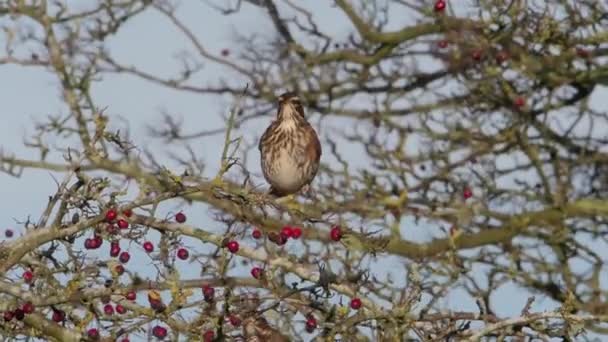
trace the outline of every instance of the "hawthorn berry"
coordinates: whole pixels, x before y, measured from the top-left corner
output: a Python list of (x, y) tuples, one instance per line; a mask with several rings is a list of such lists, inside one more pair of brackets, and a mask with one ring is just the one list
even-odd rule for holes
[(96, 249), (102, 246), (103, 242), (103, 238), (100, 235), (96, 234), (93, 237), (93, 241), (94, 247), (92, 248)]
[(131, 217), (133, 213), (131, 209), (126, 209), (123, 211), (123, 215), (126, 217)]
[(167, 335), (167, 329), (161, 326), (158, 326), (158, 325), (154, 327), (152, 331), (153, 335), (158, 338), (161, 339), (165, 338)]
[(204, 332), (203, 337), (203, 341), (206, 342), (213, 342), (215, 337), (215, 334), (213, 330), (208, 330)]
[(299, 239), (301, 237), (302, 233), (302, 229), (299, 227), (294, 227), (292, 230), (292, 238), (295, 239)]
[(109, 316), (114, 314), (114, 307), (110, 304), (106, 304), (103, 308), (104, 313)]
[(125, 252), (120, 253), (119, 260), (123, 263), (127, 263), (130, 259), (130, 254), (128, 252), (124, 251)]
[(473, 195), (472, 189), (468, 187), (466, 187), (463, 191), (463, 196), (465, 200), (472, 197)]
[(508, 53), (504, 51), (500, 51), (496, 56), (496, 60), (498, 64), (502, 64), (504, 62), (509, 58)]
[(209, 302), (213, 301), (215, 292), (215, 289), (212, 287), (208, 285), (204, 285), (202, 289), (203, 294), (205, 301)]
[(361, 309), (362, 303), (361, 299), (355, 297), (355, 298), (352, 299), (350, 303), (350, 307), (355, 310)]
[(52, 320), (55, 322), (59, 323), (64, 321), (65, 319), (65, 312), (61, 310), (53, 310)]
[(227, 249), (232, 253), (234, 253), (238, 252), (239, 248), (239, 244), (237, 241), (231, 240), (233, 241), (229, 241), (226, 245)]
[(262, 232), (258, 229), (254, 229), (252, 233), (252, 237), (255, 239), (260, 239), (262, 236)]
[(7, 322), (12, 320), (14, 316), (14, 313), (11, 311), (5, 311), (3, 315), (3, 320)]
[(110, 255), (112, 257), (116, 257), (120, 254), (121, 250), (120, 245), (119, 247), (119, 242), (115, 240), (111, 242)]
[(263, 271), (262, 268), (258, 267), (253, 267), (251, 270), (251, 275), (256, 279), (260, 279), (262, 276)]
[(107, 222), (112, 222), (117, 218), (118, 214), (116, 210), (117, 209), (112, 208), (107, 211), (105, 215), (105, 218)]
[(177, 257), (182, 260), (184, 260), (188, 259), (189, 255), (189, 253), (187, 249), (185, 248), (179, 248), (177, 252)]
[(130, 342), (129, 338), (126, 337), (121, 340), (119, 341), (122, 342)]
[(438, 0), (435, 2), (434, 9), (436, 12), (440, 12), (444, 10), (446, 6), (446, 4), (444, 0)]
[(221, 54), (223, 57), (227, 57), (230, 53), (230, 50), (226, 48), (225, 48), (221, 50)]
[(336, 242), (341, 240), (343, 234), (341, 229), (339, 226), (335, 226), (331, 228), (330, 232), (330, 236), (331, 240), (336, 241)]
[(437, 46), (442, 49), (447, 48), (448, 44), (448, 41), (446, 40), (441, 40), (437, 42)]
[(288, 226), (284, 226), (281, 230), (281, 236), (286, 240), (287, 240), (293, 236), (293, 231), (292, 227)]
[(32, 271), (28, 270), (24, 272), (22, 277), (26, 283), (32, 283), (34, 278), (34, 275)]
[(34, 307), (33, 303), (29, 302), (24, 303), (21, 308), (25, 314), (29, 314), (33, 312), (35, 307)]
[(119, 264), (115, 266), (114, 269), (117, 275), (119, 275), (119, 276), (123, 274), (125, 270), (123, 265)]
[(236, 327), (240, 326), (241, 322), (240, 318), (237, 316), (233, 314), (229, 316), (229, 320), (230, 324)]
[(146, 252), (149, 253), (153, 252), (154, 248), (154, 246), (151, 241), (146, 241), (145, 243), (144, 241), (143, 247)]
[(86, 238), (84, 244), (85, 249), (94, 249), (95, 247), (95, 243), (93, 239), (91, 238)]
[(126, 313), (126, 309), (123, 305), (119, 304), (117, 304), (115, 308), (115, 309), (118, 314), (122, 314)]
[(519, 108), (524, 107), (526, 103), (526, 101), (524, 97), (519, 96), (517, 97), (516, 97), (514, 101), (514, 105)]
[(474, 50), (471, 55), (473, 60), (478, 61), (482, 59), (482, 52), (479, 50)]
[(88, 337), (92, 339), (98, 339), (99, 337), (99, 333), (98, 329), (94, 328), (90, 328), (87, 332)]
[(306, 321), (305, 328), (308, 333), (312, 333), (317, 327), (317, 323), (316, 319), (312, 316), (309, 316)]
[(126, 299), (132, 301), (134, 301), (136, 298), (136, 292), (132, 291), (129, 291), (125, 296)]
[(21, 307), (21, 311), (22, 309), (24, 313), (29, 314), (33, 312), (34, 312), (34, 304), (31, 303), (33, 302), (25, 302)]
[(123, 219), (119, 219), (117, 223), (118, 227), (121, 229), (127, 229), (129, 227), (129, 223), (125, 220)]
[(6, 238), (10, 238), (13, 237), (14, 233), (11, 229), (7, 229), (5, 232), (5, 236)]
[(185, 214), (182, 212), (178, 212), (175, 216), (175, 218), (176, 222), (180, 223), (184, 223), (186, 220), (187, 219)]
[(25, 316), (25, 312), (20, 308), (14, 310), (14, 317), (18, 320), (23, 320)]

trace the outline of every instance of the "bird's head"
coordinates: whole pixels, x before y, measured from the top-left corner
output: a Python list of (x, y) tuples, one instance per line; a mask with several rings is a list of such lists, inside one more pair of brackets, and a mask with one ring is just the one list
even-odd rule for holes
[(292, 118), (297, 119), (296, 118), (305, 119), (303, 107), (299, 97), (296, 93), (292, 92), (287, 92), (282, 94), (278, 97), (279, 107), (278, 116), (280, 120)]

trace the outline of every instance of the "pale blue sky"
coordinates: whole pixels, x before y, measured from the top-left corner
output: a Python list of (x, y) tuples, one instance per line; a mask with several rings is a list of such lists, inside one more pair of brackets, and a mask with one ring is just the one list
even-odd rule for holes
[[(122, 117), (129, 122), (133, 143), (159, 152), (159, 157), (168, 150), (163, 143), (151, 140), (145, 127), (161, 120), (160, 110), (165, 110), (184, 120), (192, 131), (223, 126), (219, 114), (227, 111), (230, 103), (217, 98), (173, 91), (125, 75), (107, 75), (93, 87), (93, 96), (98, 106), (107, 107), (106, 114), (113, 118)], [(0, 146), (4, 152), (13, 152), (22, 157), (37, 158), (35, 154), (23, 147), (23, 138), (33, 132), (34, 120), (66, 111), (60, 100), (58, 83), (54, 76), (37, 69), (3, 65), (0, 69), (0, 100), (3, 122), (0, 126)], [(176, 70), (175, 53), (186, 48), (192, 50), (185, 40), (169, 25), (167, 19), (148, 10), (124, 26), (118, 35), (110, 40), (110, 52), (118, 60), (161, 75), (169, 75)], [(222, 17), (199, 2), (184, 1), (179, 16), (200, 36), (208, 51), (217, 53), (224, 48), (236, 49), (231, 41), (235, 30), (267, 34), (273, 30), (267, 17), (258, 10), (249, 8), (241, 14), (230, 17)], [(21, 179), (0, 174), (0, 191), (6, 198), (0, 218), (0, 230), (11, 227), (19, 233), (23, 230), (16, 221), (24, 221), (28, 216), (37, 219), (45, 204), (48, 196), (54, 192), (55, 186), (51, 173), (44, 171), (26, 171)], [(494, 310), (500, 315), (519, 314), (529, 294), (511, 285), (505, 285), (503, 289), (497, 292)], [(325, 31), (343, 36), (351, 29), (337, 10), (321, 5), (317, 8), (310, 7)], [(217, 144), (207, 141), (193, 144), (200, 156), (212, 165), (216, 166), (221, 152), (219, 148), (222, 137), (218, 137)], [(476, 311), (476, 304), (458, 291), (443, 299), (446, 308)], [(190, 222), (212, 229), (218, 225), (209, 220), (208, 212), (185, 207)], [(236, 134), (242, 134), (251, 143), (256, 140), (265, 122), (243, 126)], [(380, 275), (388, 270), (403, 270), (400, 258), (383, 259), (377, 271)], [(538, 296), (532, 310), (552, 309), (555, 303)], [(592, 102), (599, 107), (606, 108), (606, 90), (597, 91)], [(221, 75), (221, 70), (211, 67), (204, 70), (205, 79), (212, 80)], [(344, 148), (345, 155), (356, 164), (358, 148)], [(409, 233), (420, 239), (429, 239), (423, 229), (410, 229)], [(330, 121), (320, 127), (321, 134), (330, 134), (333, 127)], [(391, 26), (399, 27), (408, 20), (406, 15), (394, 20)], [(184, 277), (199, 277), (198, 270), (193, 269), (183, 272)], [(249, 161), (254, 173), (259, 174), (256, 156)], [(166, 211), (177, 210), (174, 203), (166, 207)], [(107, 255), (107, 243), (100, 253)], [(124, 125), (119, 120), (110, 126)], [(136, 262), (148, 262), (137, 257)], [(299, 252), (296, 245), (293, 252)]]

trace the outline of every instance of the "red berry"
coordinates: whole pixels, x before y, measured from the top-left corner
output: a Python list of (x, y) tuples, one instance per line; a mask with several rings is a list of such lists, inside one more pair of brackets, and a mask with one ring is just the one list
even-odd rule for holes
[(95, 247), (95, 243), (93, 239), (91, 238), (87, 238), (84, 243), (85, 250), (86, 249), (94, 249)]
[(238, 252), (239, 248), (239, 243), (236, 241), (229, 241), (226, 245), (226, 246), (231, 253), (234, 253)]
[(498, 64), (501, 64), (506, 61), (509, 57), (508, 53), (504, 51), (500, 51), (496, 56), (496, 60)]
[(472, 52), (472, 55), (471, 55), (474, 60), (477, 61), (481, 60), (482, 56), (482, 52), (480, 50), (476, 50)]
[(118, 241), (112, 241), (111, 244), (110, 253), (111, 257), (116, 257), (120, 254), (121, 250), (120, 246)]
[(95, 234), (93, 238), (94, 246), (95, 250), (96, 249), (102, 246), (103, 242), (103, 238), (100, 235), (96, 234)]
[(213, 342), (215, 337), (215, 334), (213, 330), (208, 330), (204, 332), (203, 337), (203, 341), (206, 342)]
[(167, 329), (158, 325), (153, 328), (153, 335), (158, 338), (161, 339), (165, 338), (167, 335)]
[(18, 320), (23, 320), (25, 316), (25, 315), (24, 311), (20, 308), (19, 308), (14, 311), (14, 317)]
[(227, 48), (221, 50), (221, 54), (223, 57), (227, 57), (230, 53), (229, 49), (225, 49)]
[(293, 235), (293, 231), (292, 227), (288, 226), (284, 226), (281, 230), (281, 233), (280, 233), (284, 238), (286, 240), (292, 237)]
[(127, 263), (130, 259), (130, 254), (128, 252), (124, 251), (125, 252), (120, 253), (119, 260), (123, 263)]
[(302, 229), (299, 227), (295, 227), (293, 228), (292, 229), (292, 238), (295, 239), (299, 239), (301, 237), (302, 233)]
[(112, 208), (107, 211), (105, 217), (106, 221), (111, 222), (115, 220), (117, 216), (118, 215), (116, 210)]
[(153, 252), (154, 248), (154, 246), (151, 241), (146, 241), (145, 243), (144, 241), (143, 247), (146, 252), (149, 253)]
[(313, 316), (309, 316), (306, 322), (306, 330), (308, 333), (312, 333), (317, 327), (317, 323), (316, 319)]
[(119, 219), (121, 220), (118, 220), (117, 224), (120, 229), (127, 229), (129, 227), (129, 223), (125, 220), (123, 219)]
[(234, 315), (230, 315), (229, 318), (229, 320), (230, 324), (236, 327), (240, 326), (241, 322), (240, 318), (238, 316)]
[(440, 40), (437, 44), (438, 47), (443, 49), (447, 47), (448, 45), (448, 41), (446, 40)]
[(133, 213), (131, 209), (126, 209), (123, 211), (123, 215), (127, 217), (131, 217)]
[(202, 289), (204, 297), (204, 299), (208, 302), (212, 301), (214, 298), (215, 291), (214, 288), (208, 285), (204, 285)]
[(436, 12), (440, 12), (444, 10), (446, 6), (446, 4), (444, 0), (439, 0), (435, 2), (434, 9)]
[(189, 253), (187, 249), (185, 248), (179, 248), (177, 252), (177, 257), (182, 260), (184, 260), (188, 259), (189, 255)]
[(125, 297), (127, 300), (134, 301), (136, 298), (136, 292), (132, 291), (129, 291), (126, 295)]
[(176, 214), (175, 217), (176, 222), (180, 223), (184, 223), (186, 220), (186, 215), (184, 213), (180, 212)]
[(23, 273), (23, 278), (26, 283), (32, 283), (33, 281), (34, 276), (33, 272), (28, 270)]
[(29, 314), (33, 312), (34, 311), (34, 307), (33, 303), (29, 302), (24, 303), (21, 308), (25, 314)]
[(109, 316), (114, 314), (114, 307), (110, 304), (106, 304), (103, 309), (104, 313)]
[(92, 339), (98, 339), (99, 337), (99, 333), (98, 329), (94, 328), (92, 328), (87, 331), (87, 333), (88, 337)]
[(362, 307), (362, 303), (361, 299), (357, 298), (353, 298), (350, 303), (351, 308), (355, 310), (357, 310)]
[(61, 310), (53, 310), (52, 320), (57, 323), (62, 322), (65, 320), (65, 312)]
[(121, 340), (119, 341), (122, 342), (130, 342), (129, 338), (126, 337)]
[(126, 308), (120, 304), (117, 304), (115, 308), (115, 309), (118, 314), (122, 314), (126, 313)]
[(330, 232), (330, 236), (331, 240), (336, 241), (340, 241), (342, 237), (342, 232), (340, 227), (339, 226), (335, 226), (331, 228)]
[(577, 47), (576, 50), (577, 55), (582, 58), (588, 58), (590, 56), (590, 52), (588, 50), (581, 47)]
[(123, 265), (117, 264), (119, 265), (116, 265), (114, 269), (115, 271), (118, 275), (122, 275), (123, 274), (125, 270)]
[(254, 229), (252, 233), (252, 237), (255, 239), (260, 239), (262, 236), (262, 232), (260, 230), (256, 229)]
[(5, 232), (5, 234), (6, 238), (10, 238), (13, 237), (14, 234), (12, 230), (11, 229), (7, 229)]
[(256, 279), (260, 279), (262, 276), (263, 272), (262, 268), (258, 267), (253, 267), (251, 270), (251, 275)]
[(4, 320), (7, 322), (12, 320), (14, 316), (14, 313), (11, 311), (5, 311), (3, 315)]
[(471, 188), (467, 187), (463, 190), (463, 196), (465, 200), (473, 196), (473, 192), (472, 192)]
[(520, 96), (514, 99), (514, 105), (519, 108), (525, 106), (526, 102), (525, 98), (524, 98)]

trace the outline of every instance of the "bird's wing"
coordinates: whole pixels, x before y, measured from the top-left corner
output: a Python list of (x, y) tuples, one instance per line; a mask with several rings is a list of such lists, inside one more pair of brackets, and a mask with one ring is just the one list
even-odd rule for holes
[(312, 126), (308, 126), (307, 133), (310, 137), (309, 141), (305, 149), (306, 154), (317, 162), (319, 162), (322, 152), (321, 145), (318, 137)]

